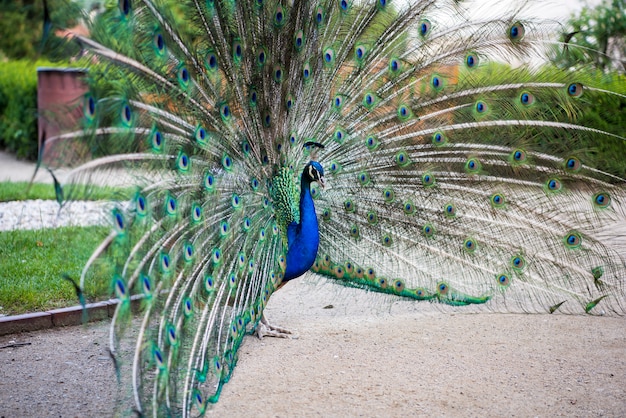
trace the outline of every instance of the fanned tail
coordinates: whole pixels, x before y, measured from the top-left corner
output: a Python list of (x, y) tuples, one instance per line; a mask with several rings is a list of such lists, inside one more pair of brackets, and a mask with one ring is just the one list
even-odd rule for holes
[[(129, 174), (137, 185), (132, 200), (111, 211), (112, 232), (85, 266), (87, 270), (105, 253), (116, 267), (110, 286), (120, 300), (111, 327), (111, 351), (120, 370), (130, 369), (133, 391), (130, 409), (141, 415), (203, 415), (231, 376), (244, 335), (255, 329), (270, 295), (284, 280), (288, 248), (300, 219), (297, 178), (313, 155), (325, 168), (315, 167), (310, 191), (319, 212), (320, 249), (313, 269), (346, 285), (454, 306), (479, 305), (494, 311), (624, 313), (626, 264), (623, 226), (626, 222), (624, 175), (604, 168), (588, 144), (614, 143), (625, 150), (623, 136), (579, 120), (595, 100), (625, 101), (624, 87), (605, 89), (595, 80), (578, 73), (526, 67), (512, 68), (497, 61), (524, 62), (544, 54), (549, 26), (517, 16), (467, 21), (462, 2), (425, 0), (395, 5), (385, 0), (362, 3), (343, 0), (301, 1), (184, 1), (123, 0), (93, 23), (90, 36), (74, 36), (88, 63), (90, 91), (84, 96), (82, 127), (46, 140), (46, 146), (62, 148), (81, 143), (89, 158), (74, 167), (57, 195), (71, 199), (73, 187), (87, 187), (95, 177), (113, 183), (120, 173)], [(139, 318), (131, 319), (131, 298), (141, 298)], [(315, 184), (325, 174), (326, 189)], [(128, 341), (133, 345), (132, 356), (125, 355)]]

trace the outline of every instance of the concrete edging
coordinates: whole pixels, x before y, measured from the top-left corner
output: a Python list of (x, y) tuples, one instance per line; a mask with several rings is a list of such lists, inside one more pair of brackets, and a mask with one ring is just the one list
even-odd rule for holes
[[(0, 317), (0, 336), (4, 335), (48, 329), (59, 327), (80, 325), (84, 323), (99, 321), (112, 318), (118, 303), (118, 299), (110, 299), (110, 300), (86, 304), (84, 308), (80, 305), (64, 308), (55, 309), (43, 312), (37, 312), (11, 316)], [(134, 309), (142, 298), (140, 294), (131, 297), (131, 309)]]

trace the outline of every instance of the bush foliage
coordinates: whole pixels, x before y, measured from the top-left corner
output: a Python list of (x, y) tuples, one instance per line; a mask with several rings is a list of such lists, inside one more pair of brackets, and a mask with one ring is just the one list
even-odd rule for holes
[(48, 65), (41, 62), (35, 62), (23, 60), (16, 61), (0, 62), (0, 72), (2, 76), (0, 80), (0, 146), (16, 154), (20, 158), (37, 159), (37, 76), (36, 69), (38, 65)]

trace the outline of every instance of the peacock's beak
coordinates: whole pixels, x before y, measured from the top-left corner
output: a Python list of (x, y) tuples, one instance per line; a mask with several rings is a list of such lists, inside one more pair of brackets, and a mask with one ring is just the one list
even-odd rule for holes
[(317, 181), (319, 185), (323, 188), (325, 188), (325, 184), (324, 179), (321, 175)]

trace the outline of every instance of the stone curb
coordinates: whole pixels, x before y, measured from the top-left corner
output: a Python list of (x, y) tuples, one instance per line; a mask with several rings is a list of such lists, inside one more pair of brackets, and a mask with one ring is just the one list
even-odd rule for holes
[[(84, 311), (81, 305), (64, 308), (60, 308), (44, 312), (37, 312), (11, 316), (0, 317), (0, 336), (11, 334), (48, 329), (56, 327), (73, 326), (80, 325), (87, 322), (94, 322), (112, 318), (118, 303), (118, 299), (109, 299), (111, 300), (86, 304)], [(141, 295), (135, 295), (131, 297), (131, 309), (135, 310), (142, 298)]]

